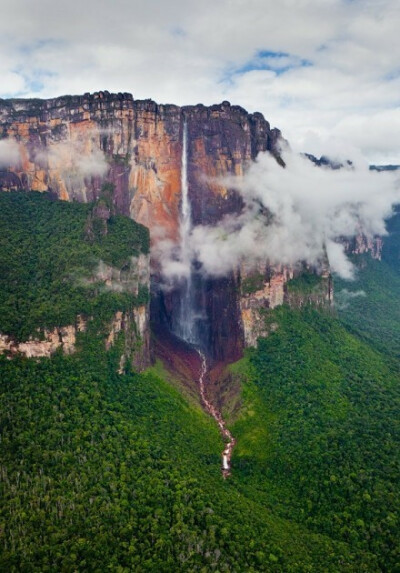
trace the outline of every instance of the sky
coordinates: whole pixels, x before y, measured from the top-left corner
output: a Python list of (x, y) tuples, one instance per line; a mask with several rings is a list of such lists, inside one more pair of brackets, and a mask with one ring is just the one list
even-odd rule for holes
[(227, 100), (252, 112), (261, 111), (272, 126), (280, 128), (294, 150), (322, 154), (360, 154), (370, 163), (400, 163), (400, 43), (398, 39), (400, 20), (400, 2), (396, 0), (170, 0), (83, 0), (34, 0), (1, 0), (2, 16), (0, 20), (0, 97), (52, 97), (103, 90), (132, 93), (135, 99), (151, 98), (159, 103), (174, 103), (180, 105), (203, 103), (207, 105)]

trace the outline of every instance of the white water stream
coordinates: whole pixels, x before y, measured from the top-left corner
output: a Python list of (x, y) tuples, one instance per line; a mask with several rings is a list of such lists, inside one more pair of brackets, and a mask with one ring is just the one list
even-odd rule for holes
[(207, 362), (204, 354), (201, 350), (197, 350), (201, 359), (201, 366), (199, 382), (200, 395), (205, 409), (216, 421), (220, 429), (222, 435), (226, 443), (225, 449), (222, 453), (222, 473), (225, 478), (229, 476), (231, 472), (231, 462), (232, 452), (236, 442), (230, 431), (226, 426), (226, 424), (221, 414), (207, 398), (205, 388), (205, 376), (207, 372)]
[(226, 426), (221, 414), (207, 398), (205, 388), (205, 378), (207, 371), (207, 362), (205, 354), (199, 349), (200, 343), (198, 330), (196, 322), (197, 316), (194, 301), (194, 293), (192, 277), (192, 264), (190, 246), (190, 237), (192, 226), (192, 215), (189, 194), (187, 157), (188, 157), (188, 133), (186, 120), (183, 127), (182, 163), (181, 170), (181, 189), (182, 195), (180, 225), (180, 258), (188, 272), (183, 285), (179, 311), (179, 319), (175, 334), (195, 347), (201, 359), (201, 368), (198, 382), (201, 399), (205, 409), (216, 421), (226, 444), (222, 456), (222, 473), (225, 478), (230, 475), (232, 451), (236, 441)]
[(190, 236), (192, 225), (192, 218), (188, 184), (187, 153), (187, 125), (185, 121), (183, 129), (182, 163), (181, 170), (181, 191), (182, 195), (181, 206), (180, 231), (180, 259), (187, 271), (187, 276), (184, 280), (179, 312), (180, 312), (178, 329), (177, 334), (184, 340), (193, 344), (197, 343), (197, 336), (196, 321), (193, 297), (192, 272), (190, 245)]

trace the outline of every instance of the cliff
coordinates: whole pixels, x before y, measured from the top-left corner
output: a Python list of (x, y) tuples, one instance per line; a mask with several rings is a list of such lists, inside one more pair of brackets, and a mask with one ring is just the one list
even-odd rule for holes
[[(110, 213), (127, 215), (149, 229), (153, 246), (161, 240), (179, 241), (182, 196), (183, 132), (187, 130), (187, 184), (193, 224), (215, 224), (228, 214), (240, 213), (243, 207), (242, 197), (224, 182), (225, 175), (240, 177), (259, 152), (269, 152), (279, 160), (280, 131), (271, 127), (260, 113), (249, 114), (242, 108), (226, 102), (208, 107), (199, 104), (194, 106), (159, 105), (150, 100), (137, 101), (129, 94), (98, 93), (45, 100), (0, 100), (0, 136), (11, 160), (0, 160), (0, 190), (25, 189), (49, 191), (60, 199), (83, 202), (107, 199), (106, 204), (99, 207), (97, 219), (106, 220)], [(328, 268), (317, 291), (300, 296), (299, 292), (294, 293), (286, 284), (297, 274), (292, 268), (271, 267), (266, 261), (259, 269), (241, 268), (223, 278), (207, 278), (193, 268), (193, 304), (198, 317), (199, 342), (214, 361), (232, 361), (240, 356), (245, 345), (254, 345), (263, 331), (262, 311), (286, 302), (301, 307), (305, 301), (318, 305), (331, 303), (332, 291)], [(175, 330), (182, 293), (179, 285), (166, 291), (160, 288), (160, 272), (157, 261), (152, 261), (152, 322)], [(355, 253), (370, 251), (375, 257), (380, 258), (381, 244), (379, 240), (368, 242), (361, 234), (352, 243), (346, 242), (347, 251)], [(327, 162), (310, 157), (321, 166)], [(93, 233), (90, 220), (87, 233)], [(329, 165), (335, 169), (341, 165)]]
[[(0, 174), (0, 188), (6, 190), (23, 188), (51, 192), (63, 200), (85, 202), (99, 199), (106, 184), (112, 186), (112, 207), (116, 213), (127, 215), (149, 228), (153, 244), (161, 238), (177, 241), (179, 237), (183, 128), (186, 123), (188, 135), (187, 153), (189, 197), (192, 207), (193, 224), (214, 224), (226, 214), (240, 212), (243, 203), (238, 193), (215, 180), (226, 175), (240, 176), (261, 150), (277, 155), (280, 135), (259, 113), (250, 114), (240, 107), (227, 102), (209, 107), (199, 105), (180, 108), (173, 105), (158, 105), (151, 100), (135, 101), (130, 94), (100, 93), (70, 96), (47, 100), (0, 100), (0, 136), (9, 143), (14, 142), (15, 162), (2, 167)], [(223, 279), (196, 278), (196, 298), (205, 316), (201, 328), (204, 345), (215, 360), (233, 360), (241, 354), (244, 342), (239, 299), (240, 277), (233, 274)], [(166, 294), (158, 289), (157, 268), (153, 268), (153, 321), (173, 323), (180, 294), (178, 290)]]
[(368, 253), (372, 258), (377, 260), (381, 260), (382, 256), (383, 241), (382, 237), (377, 236), (372, 238), (367, 237), (362, 233), (360, 233), (350, 240), (343, 238), (342, 241), (345, 247), (346, 252), (350, 254), (357, 255)]
[(229, 212), (239, 204), (238, 195), (221, 186), (206, 182), (206, 178), (229, 174), (240, 175), (248, 161), (255, 158), (259, 151), (275, 150), (280, 134), (278, 130), (272, 129), (260, 113), (250, 114), (238, 106), (232, 106), (227, 102), (207, 108), (201, 105), (180, 108), (174, 105), (159, 105), (150, 100), (135, 101), (130, 94), (112, 94), (101, 92), (80, 96), (68, 96), (46, 100), (0, 100), (0, 137), (18, 143), (15, 162), (8, 164), (3, 161), (0, 176), (0, 189), (28, 189), (55, 192), (59, 198), (67, 200), (90, 201), (99, 198), (104, 181), (114, 184), (113, 202), (117, 212), (131, 217), (151, 229), (154, 235), (161, 232), (175, 239), (178, 233), (183, 122), (187, 121), (189, 136), (189, 174), (191, 194), (194, 206), (194, 222), (219, 220), (222, 213)]
[(141, 370), (150, 364), (149, 304), (150, 260), (148, 249), (148, 230), (126, 217), (111, 215), (102, 201), (89, 205), (52, 200), (48, 194), (12, 192), (0, 194), (0, 294), (0, 352), (12, 356), (19, 354), (28, 357), (48, 357), (58, 350), (71, 355), (96, 340), (102, 346), (117, 352), (121, 371), (129, 362), (136, 369)]
[(270, 329), (265, 320), (265, 314), (269, 309), (273, 309), (285, 303), (294, 308), (299, 309), (307, 305), (329, 308), (333, 301), (333, 284), (328, 265), (318, 273), (310, 269), (304, 268), (293, 268), (281, 265), (271, 265), (265, 263), (258, 265), (257, 269), (249, 269), (243, 264), (240, 270), (241, 281), (240, 290), (240, 309), (243, 328), (244, 341), (246, 346), (256, 346), (258, 338), (268, 336)]

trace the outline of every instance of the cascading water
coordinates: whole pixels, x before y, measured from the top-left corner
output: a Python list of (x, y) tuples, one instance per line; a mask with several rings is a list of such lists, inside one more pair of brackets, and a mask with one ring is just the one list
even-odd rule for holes
[(202, 347), (198, 325), (199, 314), (196, 309), (194, 291), (192, 259), (190, 247), (190, 237), (192, 226), (192, 218), (189, 194), (187, 156), (188, 158), (188, 131), (186, 120), (183, 127), (182, 163), (181, 170), (181, 190), (182, 194), (181, 205), (180, 228), (180, 259), (183, 265), (187, 270), (187, 274), (182, 285), (178, 320), (174, 327), (175, 334), (193, 346), (200, 357), (201, 365), (198, 379), (200, 396), (205, 409), (216, 421), (223, 437), (226, 442), (225, 448), (222, 454), (222, 473), (225, 478), (230, 475), (230, 463), (233, 449), (236, 442), (226, 425), (220, 413), (207, 398), (205, 386), (205, 379), (207, 372), (207, 359)]
[(224, 451), (222, 453), (222, 473), (224, 478), (228, 477), (231, 472), (231, 460), (233, 449), (236, 443), (235, 439), (227, 427), (225, 422), (221, 414), (206, 397), (205, 384), (204, 379), (207, 372), (207, 362), (204, 354), (201, 350), (197, 350), (201, 359), (201, 367), (199, 379), (199, 383), (200, 395), (206, 411), (215, 419), (219, 427), (221, 433), (226, 443)]
[(180, 303), (179, 314), (179, 319), (177, 325), (176, 333), (179, 337), (188, 342), (194, 344), (198, 344), (198, 339), (196, 325), (196, 315), (194, 306), (192, 276), (192, 262), (190, 248), (190, 236), (192, 225), (191, 205), (190, 204), (188, 183), (187, 150), (187, 124), (185, 120), (183, 128), (182, 162), (181, 169), (181, 191), (182, 195), (181, 204), (180, 231), (180, 259), (185, 269), (187, 269), (187, 275), (183, 280)]

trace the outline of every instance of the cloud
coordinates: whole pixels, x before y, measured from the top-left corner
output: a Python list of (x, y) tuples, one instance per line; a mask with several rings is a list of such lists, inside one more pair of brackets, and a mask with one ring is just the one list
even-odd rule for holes
[(18, 143), (13, 140), (7, 139), (2, 139), (0, 142), (0, 168), (3, 168), (17, 165), (20, 161), (20, 155)]
[(326, 250), (327, 256), (331, 270), (336, 273), (344, 279), (351, 280), (354, 278), (354, 271), (353, 266), (349, 259), (346, 256), (344, 246), (334, 241), (329, 239), (326, 244)]
[(366, 297), (366, 293), (362, 290), (354, 291), (350, 291), (347, 289), (343, 289), (335, 293), (335, 307), (339, 310), (343, 310), (347, 309), (350, 305), (353, 299), (361, 297)]
[[(136, 99), (152, 98), (161, 103), (192, 104), (199, 102), (210, 104), (227, 99), (252, 111), (261, 111), (272, 124), (278, 126), (297, 150), (308, 132), (322, 139), (345, 136), (350, 145), (357, 145), (371, 162), (400, 159), (400, 148), (395, 123), (390, 121), (398, 109), (400, 45), (397, 40), (400, 6), (397, 0), (350, 2), (342, 0), (308, 0), (296, 2), (292, 0), (204, 1), (200, 3), (193, 0), (151, 0), (145, 5), (139, 1), (71, 0), (63, 6), (62, 17), (57, 3), (47, 0), (3, 0), (0, 27), (0, 66), (2, 95), (46, 97), (106, 89), (110, 91), (131, 91)], [(376, 116), (377, 138), (373, 137), (367, 121)]]
[(35, 160), (43, 164), (47, 164), (50, 172), (54, 171), (62, 173), (69, 186), (75, 188), (85, 188), (84, 180), (96, 176), (102, 177), (107, 173), (109, 166), (103, 152), (98, 146), (98, 134), (94, 133), (92, 138), (89, 133), (84, 139), (69, 139), (61, 142), (57, 141), (55, 145), (50, 144), (48, 148), (36, 150)]
[(93, 176), (99, 176), (101, 177), (105, 175), (108, 169), (108, 165), (105, 159), (104, 153), (97, 147), (93, 147), (90, 154), (86, 156), (75, 157), (75, 161), (77, 169), (85, 178)]
[[(205, 273), (215, 276), (221, 276), (236, 268), (245, 261), (248, 266), (267, 260), (271, 263), (295, 266), (304, 261), (317, 268), (325, 264), (328, 257), (331, 269), (344, 278), (351, 279), (353, 272), (352, 266), (345, 253), (340, 239), (353, 237), (361, 232), (368, 237), (385, 234), (385, 219), (391, 215), (393, 205), (400, 202), (400, 187), (398, 177), (392, 173), (378, 173), (369, 171), (368, 165), (354, 162), (353, 166), (336, 170), (317, 167), (307, 159), (294, 153), (287, 149), (281, 153), (287, 168), (282, 168), (269, 153), (261, 154), (242, 178), (226, 178), (223, 183), (240, 192), (245, 202), (245, 208), (239, 216), (229, 215), (216, 226), (197, 226), (192, 231), (190, 239), (192, 258), (198, 261)], [(186, 260), (172, 251), (171, 267), (165, 251), (163, 268), (166, 275), (180, 272), (179, 264), (175, 264), (176, 260), (182, 264)]]

